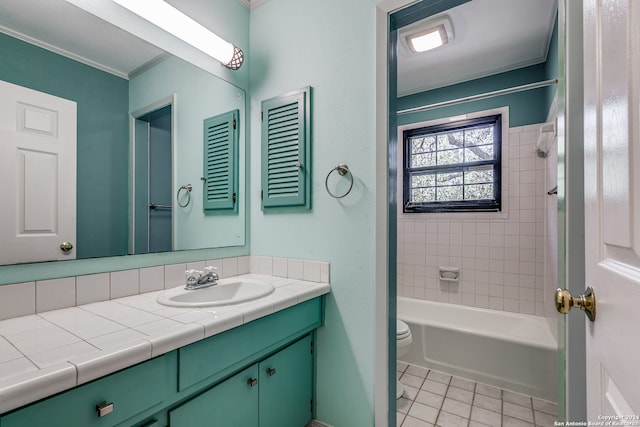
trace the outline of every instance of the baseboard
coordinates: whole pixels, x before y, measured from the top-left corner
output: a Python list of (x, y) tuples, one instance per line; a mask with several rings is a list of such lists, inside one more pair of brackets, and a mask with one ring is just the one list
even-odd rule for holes
[(308, 423), (306, 427), (333, 427), (329, 425), (317, 420), (313, 419)]

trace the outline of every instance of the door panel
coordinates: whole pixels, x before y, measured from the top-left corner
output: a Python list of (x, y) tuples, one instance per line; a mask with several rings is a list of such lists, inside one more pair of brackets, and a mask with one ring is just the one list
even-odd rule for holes
[(75, 248), (65, 252), (59, 246), (64, 240), (75, 245), (76, 235), (76, 103), (27, 88), (0, 81), (0, 183), (0, 201), (0, 240), (4, 243), (0, 248), (0, 264), (67, 259), (75, 259)]
[(597, 316), (595, 322), (587, 322), (586, 354), (587, 358), (587, 404), (589, 421), (599, 421), (598, 417), (603, 415), (632, 416), (640, 414), (640, 372), (637, 368), (637, 356), (640, 350), (640, 342), (637, 337), (637, 327), (640, 323), (640, 313), (636, 303), (640, 298), (640, 259), (638, 252), (640, 241), (640, 182), (636, 175), (640, 168), (640, 125), (639, 121), (640, 99), (640, 3), (634, 0), (584, 0), (585, 135), (585, 153), (586, 285), (595, 288), (597, 304)]
[(258, 376), (258, 365), (256, 364), (235, 375), (227, 380), (169, 412), (169, 423), (171, 427), (192, 427), (205, 425), (215, 427), (254, 427), (258, 425), (258, 398), (259, 380), (253, 386), (247, 382), (251, 379), (256, 380)]
[(260, 427), (298, 427), (305, 426), (311, 419), (312, 380), (313, 376), (313, 356), (311, 352), (311, 337), (308, 336), (286, 348), (260, 363)]

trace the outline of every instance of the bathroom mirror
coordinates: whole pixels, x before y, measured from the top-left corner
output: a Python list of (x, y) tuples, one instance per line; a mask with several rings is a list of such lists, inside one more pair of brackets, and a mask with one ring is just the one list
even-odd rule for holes
[[(0, 80), (76, 102), (77, 111), (77, 167), (71, 172), (76, 183), (75, 198), (76, 209), (67, 216), (75, 216), (76, 235), (72, 242), (73, 247), (63, 259), (82, 259), (167, 251), (243, 246), (245, 242), (245, 153), (246, 95), (235, 77), (224, 79), (165, 52), (61, 0), (6, 0), (0, 6)], [(202, 210), (203, 180), (203, 119), (239, 109), (239, 186), (237, 211), (213, 215)], [(29, 250), (21, 254), (13, 247), (11, 256), (0, 255), (0, 265), (48, 260), (28, 258)], [(158, 134), (166, 149), (164, 153), (154, 155), (149, 148)], [(164, 186), (164, 195), (155, 200), (151, 183)], [(143, 245), (162, 234), (164, 243)], [(147, 165), (164, 165), (152, 174)], [(147, 136), (138, 131), (147, 127)], [(189, 185), (192, 191), (178, 190)], [(11, 207), (17, 203), (4, 200)], [(74, 193), (60, 189), (58, 193)]]

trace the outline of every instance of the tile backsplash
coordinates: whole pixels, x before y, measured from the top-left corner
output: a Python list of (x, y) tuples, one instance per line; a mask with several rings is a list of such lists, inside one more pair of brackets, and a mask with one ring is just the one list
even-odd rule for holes
[(5, 285), (0, 286), (0, 320), (102, 301), (179, 286), (185, 283), (185, 270), (190, 269), (203, 270), (205, 266), (216, 266), (218, 275), (222, 278), (251, 273), (264, 274), (314, 282), (329, 283), (329, 263), (325, 262), (251, 255), (202, 261), (109, 272)]
[[(507, 206), (506, 215), (488, 214), (407, 214), (398, 216), (398, 295), (403, 296), (529, 314), (544, 315), (545, 231), (545, 201), (547, 189), (545, 185), (545, 159), (536, 156), (534, 150), (539, 133), (540, 124), (509, 128), (508, 151), (508, 162), (503, 163), (503, 172), (508, 179), (506, 188)], [(438, 266), (460, 267), (460, 282), (446, 282), (438, 279)]]

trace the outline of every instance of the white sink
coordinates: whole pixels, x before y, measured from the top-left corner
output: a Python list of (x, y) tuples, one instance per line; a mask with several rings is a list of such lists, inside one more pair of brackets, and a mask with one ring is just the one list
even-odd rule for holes
[(266, 296), (272, 293), (275, 289), (272, 283), (250, 279), (240, 279), (228, 278), (230, 279), (220, 279), (216, 285), (206, 288), (194, 290), (187, 290), (182, 287), (168, 290), (158, 296), (157, 302), (163, 305), (178, 307), (209, 307), (231, 305), (258, 299)]

